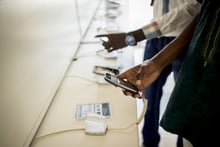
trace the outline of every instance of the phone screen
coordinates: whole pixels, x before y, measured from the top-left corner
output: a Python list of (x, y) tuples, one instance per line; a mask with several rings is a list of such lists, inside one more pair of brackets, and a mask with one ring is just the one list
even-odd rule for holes
[(116, 86), (117, 87), (119, 87), (126, 90), (136, 93), (138, 93), (138, 92), (137, 88), (132, 85), (129, 83), (125, 81), (119, 79), (114, 75), (107, 73), (106, 73), (104, 78), (105, 78), (106, 81)]

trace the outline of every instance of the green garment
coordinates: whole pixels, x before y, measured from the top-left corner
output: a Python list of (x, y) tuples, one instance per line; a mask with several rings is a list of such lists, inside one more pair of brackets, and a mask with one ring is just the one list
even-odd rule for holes
[(203, 146), (212, 147), (211, 143), (212, 144), (219, 144), (218, 135), (214, 134), (219, 133), (220, 127), (220, 80), (220, 18), (220, 3), (216, 0), (203, 0), (203, 3), (198, 23), (188, 50), (187, 55), (183, 64), (176, 83), (165, 112), (161, 120), (160, 125), (166, 130), (173, 133), (178, 134), (189, 140), (193, 145), (195, 147), (201, 147)]

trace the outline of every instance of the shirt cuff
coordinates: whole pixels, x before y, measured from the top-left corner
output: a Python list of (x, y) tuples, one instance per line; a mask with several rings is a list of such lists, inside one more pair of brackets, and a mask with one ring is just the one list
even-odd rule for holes
[(162, 34), (157, 23), (156, 22), (152, 22), (152, 23), (142, 28), (142, 30), (146, 38), (147, 39), (151, 39), (161, 36)]

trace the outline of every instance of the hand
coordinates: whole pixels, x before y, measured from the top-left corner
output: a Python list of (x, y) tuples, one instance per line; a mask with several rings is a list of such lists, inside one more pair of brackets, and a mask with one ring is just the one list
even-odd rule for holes
[[(143, 63), (132, 68), (131, 68), (124, 72), (116, 76), (121, 79), (125, 79), (130, 83), (136, 86), (138, 90), (142, 91), (143, 90), (147, 87), (158, 78), (161, 72), (161, 70), (158, 65), (151, 60), (145, 60)], [(137, 98), (142, 98), (143, 96), (143, 95), (139, 93), (140, 94), (134, 94), (128, 91), (123, 91), (124, 94), (127, 95)]]
[[(125, 39), (126, 33), (115, 33), (111, 34), (102, 34), (94, 36), (96, 37), (100, 37), (100, 38), (103, 42), (102, 44), (108, 52), (111, 52), (118, 49), (123, 48), (127, 46), (125, 42)], [(107, 41), (106, 41), (103, 39), (101, 38), (107, 38)]]

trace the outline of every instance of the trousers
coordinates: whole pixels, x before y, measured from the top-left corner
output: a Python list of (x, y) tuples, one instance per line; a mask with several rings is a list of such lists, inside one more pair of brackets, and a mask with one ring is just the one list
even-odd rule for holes
[[(165, 85), (167, 78), (170, 74), (172, 71), (174, 76), (174, 80), (176, 80), (181, 66), (184, 59), (185, 55), (183, 54), (174, 61), (163, 70), (157, 80), (154, 81), (150, 86), (143, 90), (144, 97), (148, 99), (148, 105), (144, 120), (144, 123), (142, 131), (143, 141), (143, 145), (146, 147), (158, 147), (160, 140), (159, 128), (160, 110), (160, 103), (163, 92), (163, 86)], [(160, 51), (170, 42), (175, 38), (173, 37), (159, 37), (161, 38), (150, 39), (152, 40), (147, 40), (146, 43), (144, 53), (144, 60), (148, 59), (152, 57)], [(179, 135), (177, 141), (177, 147), (181, 147), (183, 146), (182, 139)]]

